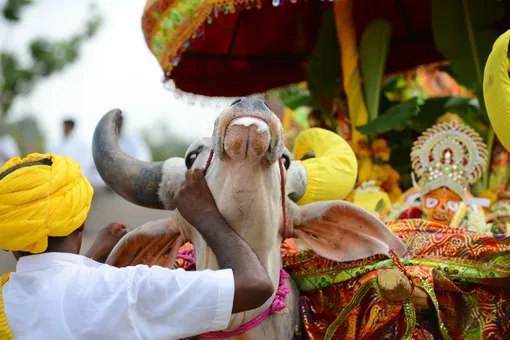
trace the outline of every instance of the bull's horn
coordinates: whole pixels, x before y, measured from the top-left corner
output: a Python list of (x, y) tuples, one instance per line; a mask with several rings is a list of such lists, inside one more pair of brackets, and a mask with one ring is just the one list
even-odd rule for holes
[(510, 30), (508, 30), (497, 39), (494, 44), (485, 66), (483, 86), (483, 91), (486, 108), (492, 126), (496, 134), (503, 145), (508, 150), (510, 150), (510, 79), (508, 74), (507, 61), (508, 49), (510, 38)]
[(122, 118), (122, 112), (118, 109), (114, 109), (105, 114), (98, 124), (94, 132), (92, 150), (94, 161), (99, 174), (105, 183), (118, 194), (127, 200), (137, 205), (149, 208), (160, 209), (164, 208), (158, 196), (158, 189), (161, 181), (163, 162), (146, 162), (134, 159), (121, 150), (118, 144), (118, 136), (119, 128)]
[(310, 128), (299, 134), (295, 141), (294, 154), (294, 158), (298, 160), (302, 159), (307, 153), (312, 152), (315, 154), (315, 158), (306, 159), (300, 162), (306, 173), (307, 179), (306, 189), (296, 204), (303, 205), (318, 201), (335, 200), (342, 200), (351, 192), (354, 187), (357, 176), (357, 159), (350, 145), (340, 136), (330, 131), (319, 128)]

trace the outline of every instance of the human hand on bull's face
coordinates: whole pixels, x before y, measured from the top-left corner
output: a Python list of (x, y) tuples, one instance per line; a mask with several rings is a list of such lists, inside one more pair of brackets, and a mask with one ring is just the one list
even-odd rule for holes
[(196, 168), (186, 171), (185, 180), (182, 184), (174, 200), (177, 209), (187, 222), (196, 227), (203, 224), (201, 222), (208, 219), (212, 214), (219, 214), (216, 204), (205, 179), (205, 169)]
[[(119, 110), (110, 111), (99, 123), (94, 134), (93, 153), (97, 168), (104, 181), (119, 194), (131, 202), (145, 207), (172, 210), (176, 208), (176, 196), (188, 170), (208, 167), (205, 179), (220, 212), (236, 232), (258, 251), (261, 259), (269, 253), (267, 247), (278, 247), (283, 238), (293, 237), (302, 239), (320, 255), (336, 261), (349, 261), (387, 252), (393, 247), (401, 257), (407, 250), (400, 239), (370, 213), (343, 200), (355, 185), (357, 173), (356, 157), (347, 142), (334, 133), (317, 128), (304, 131), (297, 139), (293, 160), (289, 151), (283, 145), (283, 129), (280, 121), (262, 100), (241, 99), (236, 101), (217, 118), (211, 138), (203, 138), (190, 145), (184, 158), (172, 158), (164, 162), (147, 163), (132, 159), (119, 149), (116, 138), (117, 123), (121, 114)], [(168, 219), (149, 223), (128, 234), (112, 253), (108, 262), (114, 263), (127, 254), (122, 249), (133, 251), (151, 248), (152, 257), (163, 253), (154, 249), (155, 242), (167, 248), (172, 242), (171, 253), (163, 252), (167, 256), (163, 262), (173, 264), (178, 247), (185, 241), (197, 241), (189, 225), (177, 212)], [(308, 152), (314, 152), (315, 158), (299, 161)], [(139, 255), (136, 261), (149, 261), (147, 256)], [(157, 259), (151, 259), (150, 263), (158, 263)], [(281, 206), (285, 199), (285, 209)]]

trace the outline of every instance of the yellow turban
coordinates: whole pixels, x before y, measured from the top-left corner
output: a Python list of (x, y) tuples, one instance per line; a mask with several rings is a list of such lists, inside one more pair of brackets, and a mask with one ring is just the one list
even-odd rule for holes
[(302, 132), (295, 140), (294, 155), (294, 159), (301, 159), (308, 152), (314, 151), (316, 157), (302, 161), (302, 165), (306, 169), (308, 177), (308, 183), (304, 196), (296, 203), (299, 205), (305, 205), (313, 202), (331, 200), (342, 200), (353, 190), (356, 181), (358, 165), (354, 152), (348, 143), (340, 136), (330, 131), (319, 128), (311, 128)]
[[(79, 164), (68, 157), (49, 154), (30, 154), (25, 158), (13, 157), (0, 170), (0, 248), (5, 250), (38, 253), (44, 252), (48, 245), (48, 237), (62, 237), (67, 236), (84, 224), (90, 208), (93, 192), (93, 188), (85, 177), (81, 174), (82, 170)], [(20, 165), (45, 160), (52, 160), (46, 164), (27, 165), (19, 167)], [(13, 166), (17, 168), (12, 171)]]

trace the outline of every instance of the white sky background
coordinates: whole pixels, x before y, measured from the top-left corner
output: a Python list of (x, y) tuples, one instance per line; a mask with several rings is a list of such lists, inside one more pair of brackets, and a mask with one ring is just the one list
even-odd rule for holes
[[(163, 121), (171, 128), (171, 133), (177, 133), (188, 139), (211, 135), (215, 119), (226, 102), (209, 103), (207, 107), (202, 107), (200, 103), (189, 104), (187, 100), (175, 97), (173, 93), (165, 89), (161, 81), (163, 73), (156, 59), (146, 46), (141, 27), (141, 18), (145, 0), (103, 0), (95, 1), (97, 8), (103, 19), (103, 25), (94, 38), (83, 44), (79, 60), (62, 71), (38, 83), (34, 90), (28, 97), (18, 98), (9, 120), (20, 118), (26, 113), (34, 114), (47, 138), (48, 146), (59, 141), (62, 133), (61, 122), (65, 117), (74, 116), (77, 121), (77, 134), (83, 139), (91, 141), (94, 128), (101, 117), (111, 108), (120, 108), (124, 111), (127, 134), (141, 133), (144, 128), (152, 129)], [(90, 0), (35, 0), (33, 5), (27, 7), (22, 13), (22, 20), (14, 26), (9, 26), (4, 20), (0, 20), (0, 40), (1, 48), (17, 51), (19, 55), (27, 55), (26, 49), (31, 38), (41, 36), (51, 39), (65, 38), (80, 30), (89, 14)], [(0, 0), (3, 6), (4, 0)]]

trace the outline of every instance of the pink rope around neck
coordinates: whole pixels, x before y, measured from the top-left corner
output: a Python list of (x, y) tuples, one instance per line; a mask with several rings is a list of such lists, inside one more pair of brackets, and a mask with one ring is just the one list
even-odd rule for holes
[(282, 311), (286, 307), (285, 300), (286, 296), (290, 293), (290, 290), (286, 284), (286, 279), (290, 277), (290, 276), (284, 269), (280, 269), (280, 275), (279, 286), (276, 294), (271, 306), (256, 318), (242, 325), (238, 328), (232, 331), (227, 331), (210, 332), (200, 335), (200, 337), (211, 339), (227, 338), (237, 336), (242, 334), (257, 326), (263, 322), (268, 316), (275, 314)]

